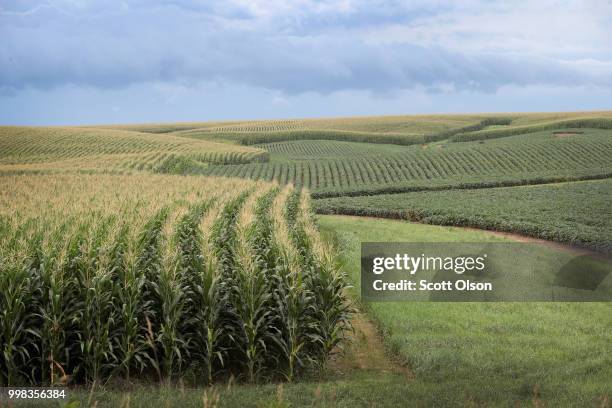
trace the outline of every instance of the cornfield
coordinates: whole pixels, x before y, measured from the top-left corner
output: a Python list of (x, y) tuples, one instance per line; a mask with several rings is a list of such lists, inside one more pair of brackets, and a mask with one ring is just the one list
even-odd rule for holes
[(114, 378), (146, 377), (167, 381), (181, 377), (207, 384), (231, 375), (249, 381), (280, 379), (291, 381), (305, 371), (322, 366), (343, 341), (352, 311), (345, 295), (346, 281), (334, 262), (333, 251), (321, 240), (311, 214), (308, 192), (267, 183), (233, 179), (152, 175), (87, 175), (52, 174), (0, 176), (0, 386), (98, 382)]
[(186, 168), (202, 168), (210, 164), (235, 164), (268, 161), (268, 153), (262, 149), (193, 139), (170, 135), (160, 135), (121, 130), (67, 127), (54, 127), (44, 128), (0, 126), (0, 170), (88, 170), (121, 171), (144, 170), (165, 173), (180, 173)]
[(476, 116), (446, 117), (424, 116), (422, 117), (393, 117), (334, 119), (326, 119), (249, 122), (216, 127), (212, 126), (191, 129), (177, 132), (182, 136), (198, 139), (211, 140), (230, 140), (245, 145), (252, 145), (287, 141), (310, 140), (331, 140), (380, 144), (411, 145), (430, 142), (445, 139), (458, 133), (476, 131), (497, 123), (508, 124), (512, 119), (504, 117), (500, 118)]

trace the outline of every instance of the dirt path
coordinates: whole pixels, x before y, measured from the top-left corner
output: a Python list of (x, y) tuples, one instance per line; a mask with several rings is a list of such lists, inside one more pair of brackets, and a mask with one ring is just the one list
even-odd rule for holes
[(583, 132), (574, 132), (566, 131), (563, 131), (559, 132), (553, 132), (553, 137), (558, 138), (564, 138), (576, 136), (583, 134)]
[(334, 357), (330, 363), (329, 367), (333, 373), (341, 377), (350, 372), (354, 373), (357, 370), (368, 371), (375, 375), (377, 373), (396, 374), (404, 376), (407, 380), (411, 380), (415, 377), (409, 368), (397, 361), (395, 361), (387, 354), (381, 337), (374, 323), (362, 312), (358, 312), (353, 318), (352, 323), (354, 331), (351, 335), (351, 339), (347, 344), (346, 349)]
[[(537, 238), (519, 234), (500, 231), (488, 230), (471, 227), (453, 227), (456, 228), (460, 228), (468, 230), (487, 233), (491, 235), (510, 239), (517, 242), (530, 243), (534, 243), (553, 249), (570, 253), (577, 255), (588, 255), (599, 259), (612, 260), (612, 255), (607, 255), (591, 250), (557, 242)], [(432, 225), (431, 223), (426, 225)]]

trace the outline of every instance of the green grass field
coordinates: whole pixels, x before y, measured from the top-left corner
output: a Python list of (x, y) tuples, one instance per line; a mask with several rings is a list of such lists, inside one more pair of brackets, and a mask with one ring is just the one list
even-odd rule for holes
[[(537, 399), (546, 406), (596, 406), (599, 399), (612, 393), (612, 360), (610, 352), (612, 333), (606, 329), (612, 326), (612, 303), (459, 303), (385, 302), (368, 304), (364, 307), (379, 324), (391, 352), (401, 355), (415, 375), (414, 381), (406, 387), (405, 397), (416, 406), (468, 406), (472, 405), (499, 406), (530, 405)], [(320, 223), (322, 230), (336, 235), (344, 252), (345, 268), (356, 284), (360, 273), (360, 245), (361, 241), (378, 242), (469, 242), (496, 241), (504, 239), (482, 232), (468, 231), (456, 228), (427, 226), (398, 221), (336, 216), (321, 216)]]

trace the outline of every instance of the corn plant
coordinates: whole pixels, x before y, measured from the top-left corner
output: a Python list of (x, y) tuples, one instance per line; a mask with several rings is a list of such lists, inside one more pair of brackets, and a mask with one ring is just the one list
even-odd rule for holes
[(303, 250), (303, 262), (311, 271), (307, 283), (313, 295), (315, 305), (314, 310), (314, 318), (318, 323), (315, 327), (321, 347), (318, 351), (320, 357), (318, 361), (324, 364), (329, 356), (345, 341), (347, 332), (351, 326), (350, 319), (355, 310), (348, 301), (346, 296), (347, 284), (347, 277), (341, 270), (335, 259), (334, 251), (330, 244), (322, 240), (317, 229), (313, 216), (308, 192), (304, 191), (300, 196), (296, 234), (295, 240)]
[(172, 211), (162, 230), (162, 246), (164, 250), (162, 256), (161, 270), (156, 280), (156, 293), (159, 304), (159, 313), (157, 317), (156, 340), (162, 352), (162, 371), (167, 379), (171, 379), (172, 375), (180, 371), (186, 353), (186, 341), (180, 329), (185, 303), (184, 293), (180, 273), (181, 259), (177, 241), (179, 237), (176, 230), (178, 220), (185, 216), (187, 209), (183, 207), (179, 207)]
[[(76, 223), (72, 218), (63, 223), (46, 238), (40, 249), (40, 265), (41, 293), (38, 313), (41, 326), (40, 347), (41, 382), (50, 384), (65, 383), (70, 379), (65, 375), (72, 361), (71, 357), (77, 353), (74, 340), (77, 332), (76, 323), (79, 319), (80, 303), (78, 293), (78, 282), (71, 272), (71, 267), (76, 261), (79, 251), (80, 242), (83, 238), (85, 225)], [(68, 240), (61, 239), (68, 236)]]
[(213, 224), (224, 204), (220, 202), (215, 202), (214, 206), (208, 209), (208, 213), (201, 220), (194, 232), (194, 239), (196, 243), (193, 251), (199, 251), (199, 262), (194, 263), (195, 268), (192, 275), (185, 274), (186, 277), (191, 277), (185, 285), (189, 293), (187, 299), (185, 324), (191, 335), (188, 345), (192, 357), (201, 364), (207, 384), (211, 384), (216, 367), (223, 366), (226, 349), (221, 345), (224, 334), (223, 318), (225, 306), (228, 302), (226, 294), (219, 282), (219, 265), (216, 257), (212, 234)]
[(115, 254), (117, 262), (115, 277), (116, 281), (114, 299), (116, 309), (120, 312), (116, 321), (116, 343), (118, 364), (115, 371), (124, 374), (128, 379), (132, 371), (141, 372), (150, 365), (157, 367), (157, 361), (153, 358), (147, 338), (148, 331), (147, 320), (155, 319), (155, 309), (154, 284), (150, 279), (156, 276), (160, 268), (159, 253), (160, 241), (159, 237), (162, 225), (167, 216), (167, 209), (161, 209), (147, 220), (141, 228), (131, 239), (125, 234), (120, 234), (115, 250)]
[(80, 298), (82, 302), (78, 315), (79, 327), (79, 340), (83, 374), (87, 380), (98, 381), (104, 377), (116, 358), (111, 340), (111, 332), (115, 317), (115, 312), (112, 301), (113, 291), (113, 284), (110, 272), (107, 268), (108, 258), (105, 247), (109, 229), (113, 227), (114, 219), (97, 218), (92, 224), (87, 237), (81, 244), (79, 256), (76, 267), (76, 278), (79, 284)]
[[(156, 373), (159, 379), (169, 381), (186, 375), (209, 384), (226, 375), (252, 382), (282, 378), (292, 381), (307, 368), (320, 365), (336, 345), (345, 324), (340, 313), (332, 308), (345, 303), (344, 282), (324, 255), (317, 253), (322, 247), (311, 218), (305, 214), (309, 205), (291, 186), (281, 189), (272, 184), (201, 178), (177, 178), (162, 176), (81, 175), (7, 177), (15, 193), (0, 188), (0, 267), (0, 385), (33, 385), (104, 382), (113, 377), (149, 376)], [(17, 194), (25, 198), (19, 207), (5, 205)]]
[(39, 267), (40, 263), (39, 248), (43, 240), (44, 232), (40, 225), (40, 218), (28, 218), (22, 225), (18, 226), (14, 219), (8, 223), (9, 237), (2, 240), (4, 245), (0, 253), (0, 318), (0, 383), (13, 384), (24, 384), (38, 380), (37, 365), (38, 352), (37, 343), (40, 338), (39, 323), (37, 313), (40, 291)]
[(259, 376), (265, 366), (268, 345), (276, 334), (272, 328), (272, 314), (270, 309), (271, 297), (267, 276), (265, 269), (266, 264), (263, 255), (254, 250), (255, 243), (260, 237), (255, 218), (258, 208), (258, 204), (266, 198), (266, 191), (262, 189), (250, 195), (239, 214), (236, 229), (236, 244), (234, 251), (237, 267), (230, 279), (229, 290), (230, 300), (236, 313), (239, 329), (235, 338), (238, 348), (244, 356), (248, 380), (253, 383)]

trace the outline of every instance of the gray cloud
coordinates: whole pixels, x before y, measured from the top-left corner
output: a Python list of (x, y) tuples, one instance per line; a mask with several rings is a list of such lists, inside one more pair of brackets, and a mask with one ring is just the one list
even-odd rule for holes
[[(505, 45), (481, 47), (473, 45), (488, 41), (486, 32), (471, 33), (460, 27), (423, 40), (415, 31), (440, 29), (426, 23), (443, 15), (451, 28), (455, 11), (449, 2), (424, 2), (424, 6), (407, 8), (392, 2), (383, 7), (361, 2), (312, 2), (302, 7), (286, 9), (271, 2), (254, 2), (247, 6), (229, 2), (203, 2), (182, 0), (151, 2), (140, 0), (120, 4), (109, 9), (105, 2), (91, 2), (84, 6), (68, 1), (54, 2), (54, 6), (30, 1), (28, 7), (6, 4), (0, 11), (0, 90), (17, 92), (24, 88), (47, 89), (68, 85), (113, 89), (150, 82), (180, 83), (223, 82), (266, 88), (291, 95), (307, 92), (329, 93), (347, 90), (378, 92), (419, 88), (434, 92), (451, 89), (491, 92), (508, 85), (520, 86), (545, 85), (612, 87), (611, 53), (574, 50), (566, 55), (557, 53), (517, 53), (515, 49)], [(390, 26), (404, 26), (411, 29), (406, 37), (372, 39), (372, 33)], [(462, 39), (471, 46), (466, 51), (456, 44)], [(521, 38), (520, 25), (516, 25), (517, 38)], [(603, 33), (593, 32), (595, 38)], [(538, 42), (538, 38), (524, 40)]]

